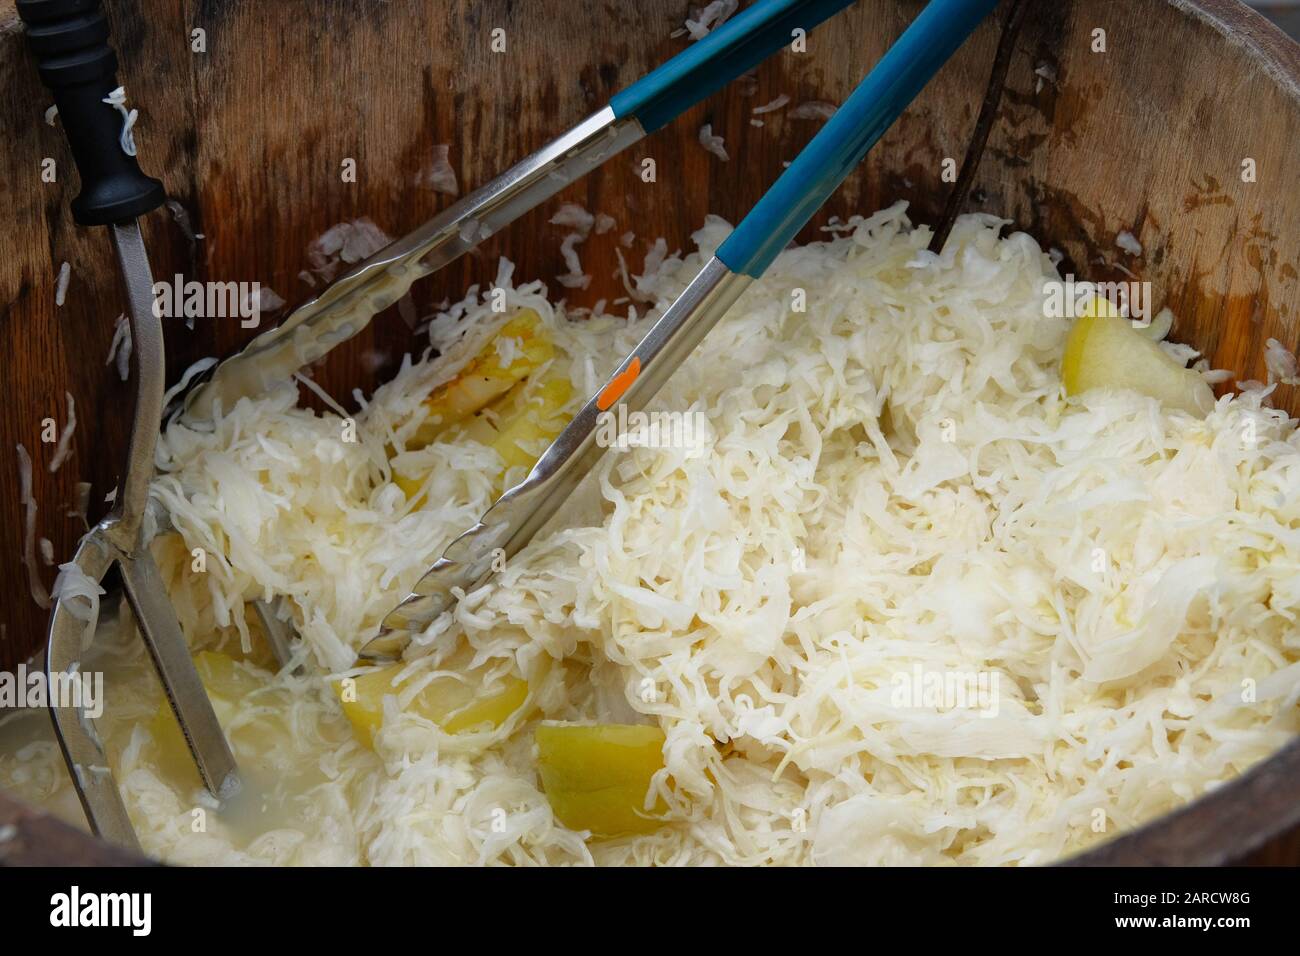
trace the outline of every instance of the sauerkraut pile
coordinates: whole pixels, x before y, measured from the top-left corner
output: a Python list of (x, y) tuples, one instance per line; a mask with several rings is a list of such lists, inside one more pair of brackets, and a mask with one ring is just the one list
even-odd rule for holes
[[(163, 528), (153, 547), (247, 781), (234, 805), (217, 809), (200, 788), (129, 624), (101, 633), (110, 701), (100, 723), (145, 850), (177, 863), (1043, 864), (1177, 807), (1268, 755), (1296, 734), (1300, 688), (1300, 437), (1259, 387), (1189, 411), (1128, 389), (1093, 387), (1067, 398), (1061, 368), (1073, 320), (1045, 315), (1045, 287), (1061, 278), (1035, 240), (986, 215), (960, 218), (941, 257), (899, 206), (832, 227), (828, 240), (785, 251), (665, 387), (651, 409), (694, 424), (689, 440), (611, 449), (562, 517), (419, 639), (401, 665), (378, 672), (353, 669), (357, 650), (443, 548), (516, 480), (725, 237), (728, 225), (712, 217), (695, 237), (698, 252), (668, 257), (629, 287), (650, 315), (568, 317), (538, 282), (515, 286), (510, 267), (434, 320), (429, 333), (441, 357), (408, 363), (351, 416), (300, 409), (296, 384), (239, 404), (202, 432), (171, 423), (160, 446), (154, 495)], [(56, 749), (46, 732), (0, 757), (0, 785), (79, 817)], [(275, 599), (301, 635), (300, 672), (272, 673), (250, 601)], [(1161, 343), (1180, 365), (1196, 356)]]

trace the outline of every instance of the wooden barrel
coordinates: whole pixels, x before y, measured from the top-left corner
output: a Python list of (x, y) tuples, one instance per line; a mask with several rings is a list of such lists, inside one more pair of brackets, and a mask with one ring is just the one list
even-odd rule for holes
[[(688, 0), (577, 4), (548, 0), (301, 0), (295, 4), (246, 0), (107, 0), (130, 102), (142, 111), (136, 129), (142, 163), (187, 211), (194, 240), (167, 211), (151, 214), (145, 227), (156, 277), (261, 282), (292, 305), (308, 297), (306, 246), (335, 223), (364, 217), (398, 237), (452, 202), (426, 175), (443, 145), (462, 191), (478, 185), (602, 105), (617, 90), (684, 47)], [(1272, 336), (1294, 350), (1300, 337), (1300, 154), (1300, 47), (1234, 0), (1005, 0), (808, 227), (906, 198), (914, 221), (939, 221), (956, 187), (944, 172), (962, 164), (986, 99), (991, 120), (960, 210), (997, 212), (1067, 256), (1062, 269), (1085, 279), (1146, 279), (1177, 317), (1173, 333), (1245, 379), (1264, 379), (1264, 342)], [(42, 118), (49, 101), (25, 50), (12, 0), (0, 0), (0, 220), (8, 240), (0, 265), (0, 511), (0, 667), (12, 667), (42, 644), (47, 616), (28, 595), (15, 445), (23, 443), (35, 461), (36, 534), (51, 540), (56, 563), (67, 559), (84, 527), (70, 512), (78, 482), (91, 482), (92, 522), (119, 479), (129, 425), (131, 389), (105, 361), (123, 300), (105, 233), (75, 227), (67, 210), (77, 182), (62, 133)], [(577, 306), (621, 296), (615, 248), (624, 230), (636, 232), (635, 265), (654, 236), (682, 249), (707, 212), (737, 221), (816, 130), (819, 121), (782, 109), (751, 125), (751, 110), (784, 94), (794, 103), (840, 102), (922, 6), (921, 0), (861, 0), (809, 37), (806, 52), (784, 51), (414, 290), (420, 312), (494, 275), (498, 255), (509, 255), (524, 279), (562, 275), (561, 229), (546, 222), (560, 200), (613, 216), (618, 226), (582, 248), (590, 289), (561, 291)], [(1210, 799), (1091, 853), (1093, 859), (1300, 860), (1300, 844), (1283, 836), (1300, 821), (1295, 800), (1266, 802), (1262, 794), (1296, 789), (1300, 757), (1294, 747)], [(331, 355), (315, 377), (335, 396), (373, 388), (419, 343), (395, 310)], [(234, 319), (170, 324), (167, 337), (169, 379), (200, 357), (228, 354), (255, 333)], [(65, 391), (73, 395), (80, 421), (67, 462), (53, 474), (41, 423), (66, 418)], [(720, 163), (697, 140), (704, 122), (724, 138), (731, 162)], [(1000, 40), (1017, 9), (1024, 15), (996, 71)], [(63, 262), (71, 264), (65, 302), (55, 305), (56, 279)], [(1272, 400), (1295, 414), (1300, 396), (1284, 386)], [(1142, 245), (1139, 256), (1116, 245), (1123, 231)], [(656, 159), (656, 182), (639, 176), (643, 158)], [(42, 179), (46, 159), (54, 160), (55, 182)]]

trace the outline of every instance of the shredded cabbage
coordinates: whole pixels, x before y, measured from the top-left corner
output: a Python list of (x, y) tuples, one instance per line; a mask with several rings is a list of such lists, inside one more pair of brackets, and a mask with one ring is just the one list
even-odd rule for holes
[[(1069, 320), (1044, 316), (1044, 283), (1059, 281), (1050, 257), (1028, 236), (985, 214), (959, 218), (941, 256), (925, 253), (931, 231), (910, 226), (902, 204), (834, 226), (827, 241), (786, 250), (662, 390), (652, 409), (704, 414), (707, 448), (611, 449), (564, 514), (485, 587), (466, 595), (407, 652), (409, 676), (432, 678), (458, 645), (490, 682), (509, 675), (529, 681), (529, 705), (495, 731), (450, 736), (390, 700), (374, 754), (348, 740), (323, 679), (351, 669), (357, 649), (451, 539), (474, 522), (494, 496), (495, 452), (466, 438), (407, 452), (430, 388), (454, 375), (504, 320), (475, 289), (429, 325), (440, 359), (408, 360), (349, 422), (297, 407), (294, 386), (237, 405), (204, 432), (171, 423), (160, 443), (153, 494), (177, 531), (153, 543), (185, 632), (195, 647), (249, 647), (255, 628), (246, 602), (283, 595), (320, 675), (279, 675), (272, 686), (297, 733), (284, 760), (319, 764), (310, 813), (249, 840), (219, 826), (197, 841), (187, 824), (192, 798), (165, 785), (147, 763), (147, 730), (124, 723), (120, 770), (146, 849), (177, 862), (909, 864), (1036, 864), (1050, 861), (1180, 806), (1273, 752), (1296, 733), (1300, 670), (1300, 441), (1293, 420), (1264, 404), (1265, 390), (1222, 398), (1204, 421), (1126, 391), (1064, 398), (1058, 368)], [(671, 823), (648, 835), (593, 842), (558, 825), (538, 785), (531, 734), (538, 719), (659, 723), (666, 733), (665, 768), (647, 799), (669, 805)], [(573, 411), (604, 379), (728, 232), (726, 223), (710, 217), (689, 256), (655, 248), (653, 268), (634, 282), (655, 310), (633, 322), (599, 314), (571, 322), (537, 282), (515, 286), (507, 263), (496, 279), (511, 308), (534, 308), (557, 342), (556, 368), (574, 381)], [(994, 690), (982, 707), (898, 694), (967, 673)], [(429, 469), (421, 499), (410, 502), (392, 482), (389, 454), (406, 452)], [(0, 785), (25, 764), (0, 757)], [(121, 704), (100, 722), (140, 719)], [(268, 707), (248, 706), (240, 721), (265, 719)], [(206, 572), (192, 571), (194, 548), (207, 553)]]

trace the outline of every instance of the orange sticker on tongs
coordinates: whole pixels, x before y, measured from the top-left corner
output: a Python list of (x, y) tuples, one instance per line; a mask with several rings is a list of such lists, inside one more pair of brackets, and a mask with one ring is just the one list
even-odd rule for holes
[(622, 397), (639, 376), (641, 365), (639, 357), (634, 356), (625, 369), (614, 376), (597, 397), (597, 406), (600, 411), (606, 411)]

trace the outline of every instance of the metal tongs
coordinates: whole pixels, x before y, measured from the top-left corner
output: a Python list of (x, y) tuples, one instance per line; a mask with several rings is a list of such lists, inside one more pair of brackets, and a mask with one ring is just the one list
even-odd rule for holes
[[(189, 650), (144, 535), (144, 521), (165, 394), (163, 331), (154, 307), (153, 280), (137, 218), (165, 203), (163, 184), (141, 172), (111, 94), (118, 88), (116, 55), (108, 44), (109, 30), (97, 0), (18, 0), (17, 7), (44, 83), (52, 91), (81, 179), (81, 193), (70, 203), (75, 220), (83, 226), (108, 226), (127, 296), (136, 375), (136, 398), (125, 474), (112, 511), (81, 539), (73, 561), (88, 577), (100, 582), (114, 564), (119, 569), (129, 605), (207, 790), (220, 799), (231, 795), (240, 787), (235, 761), (191, 658)], [(52, 694), (49, 703), (56, 734), (92, 831), (103, 838), (130, 848), (139, 845), (98, 735), (79, 707), (61, 704)], [(77, 617), (62, 596), (56, 598), (50, 617), (45, 665), (49, 686), (56, 686), (55, 675), (78, 675), (97, 621)]]
[[(604, 451), (593, 440), (601, 415), (623, 405), (629, 413), (643, 407), (754, 279), (758, 278), (987, 13), (997, 0), (933, 0), (745, 218), (600, 390), (564, 429), (521, 483), (503, 493), (473, 528), (458, 537), (382, 624), (380, 632), (360, 653), (366, 663), (397, 659), (415, 635), (454, 604), (456, 590), (477, 588), (491, 576), (494, 552), (514, 555), (544, 526)], [(642, 138), (836, 12), (851, 0), (758, 0), (752, 6), (610, 100), (609, 105), (409, 235), (380, 251), (227, 361), (187, 396), (183, 420), (196, 424), (283, 381), (362, 329), (375, 313), (397, 301), (415, 280), (448, 264), (623, 149)], [(89, 186), (72, 206), (82, 224), (111, 224), (131, 299), (131, 325), (141, 371), (127, 480), (119, 508), (84, 539), (76, 559), (85, 572), (99, 578), (114, 561), (121, 565), (129, 599), (206, 784), (219, 797), (236, 785), (235, 767), (139, 532), (162, 407), (161, 330), (151, 308), (149, 269), (133, 218), (162, 202), (161, 187), (115, 154), (110, 161), (150, 188), (133, 203), (93, 216), (82, 212)], [(93, 762), (102, 772), (73, 776), (93, 829), (109, 839), (133, 845), (134, 835), (98, 742), (72, 711), (54, 710), (55, 726), (71, 767)], [(57, 84), (44, 63), (41, 72), (54, 91), (84, 180), (93, 184), (105, 159), (107, 130), (99, 115), (94, 137), (73, 132), (112, 87), (115, 62), (105, 44), (106, 28), (76, 28), (84, 46), (102, 46), (106, 65), (91, 78)], [(56, 603), (51, 622), (47, 669), (75, 668), (80, 660), (82, 624)], [(52, 8), (102, 22), (95, 0), (18, 0), (31, 34), (54, 18)], [(81, 50), (69, 43), (44, 48), (31, 37), (38, 54)], [(65, 111), (64, 99), (85, 103), (73, 116)]]
[[(469, 592), (492, 576), (495, 555), (514, 556), (543, 527), (604, 452), (594, 439), (600, 416), (622, 404), (629, 413), (643, 408), (751, 282), (764, 271), (992, 8), (997, 0), (932, 0), (661, 317), (596, 396), (592, 397), (548, 448), (524, 480), (501, 495), (475, 526), (454, 540), (403, 601), (383, 619), (379, 634), (360, 650), (361, 662), (378, 663), (398, 659), (413, 638), (455, 603), (455, 591)], [(762, 0), (611, 99), (609, 105), (409, 235), (379, 251), (285, 321), (218, 366), (212, 378), (189, 394), (185, 418), (197, 422), (245, 397), (257, 396), (365, 327), (372, 314), (395, 302), (417, 279), (445, 266), (555, 193), (791, 41), (795, 28), (807, 30), (848, 4), (849, 0)]]

